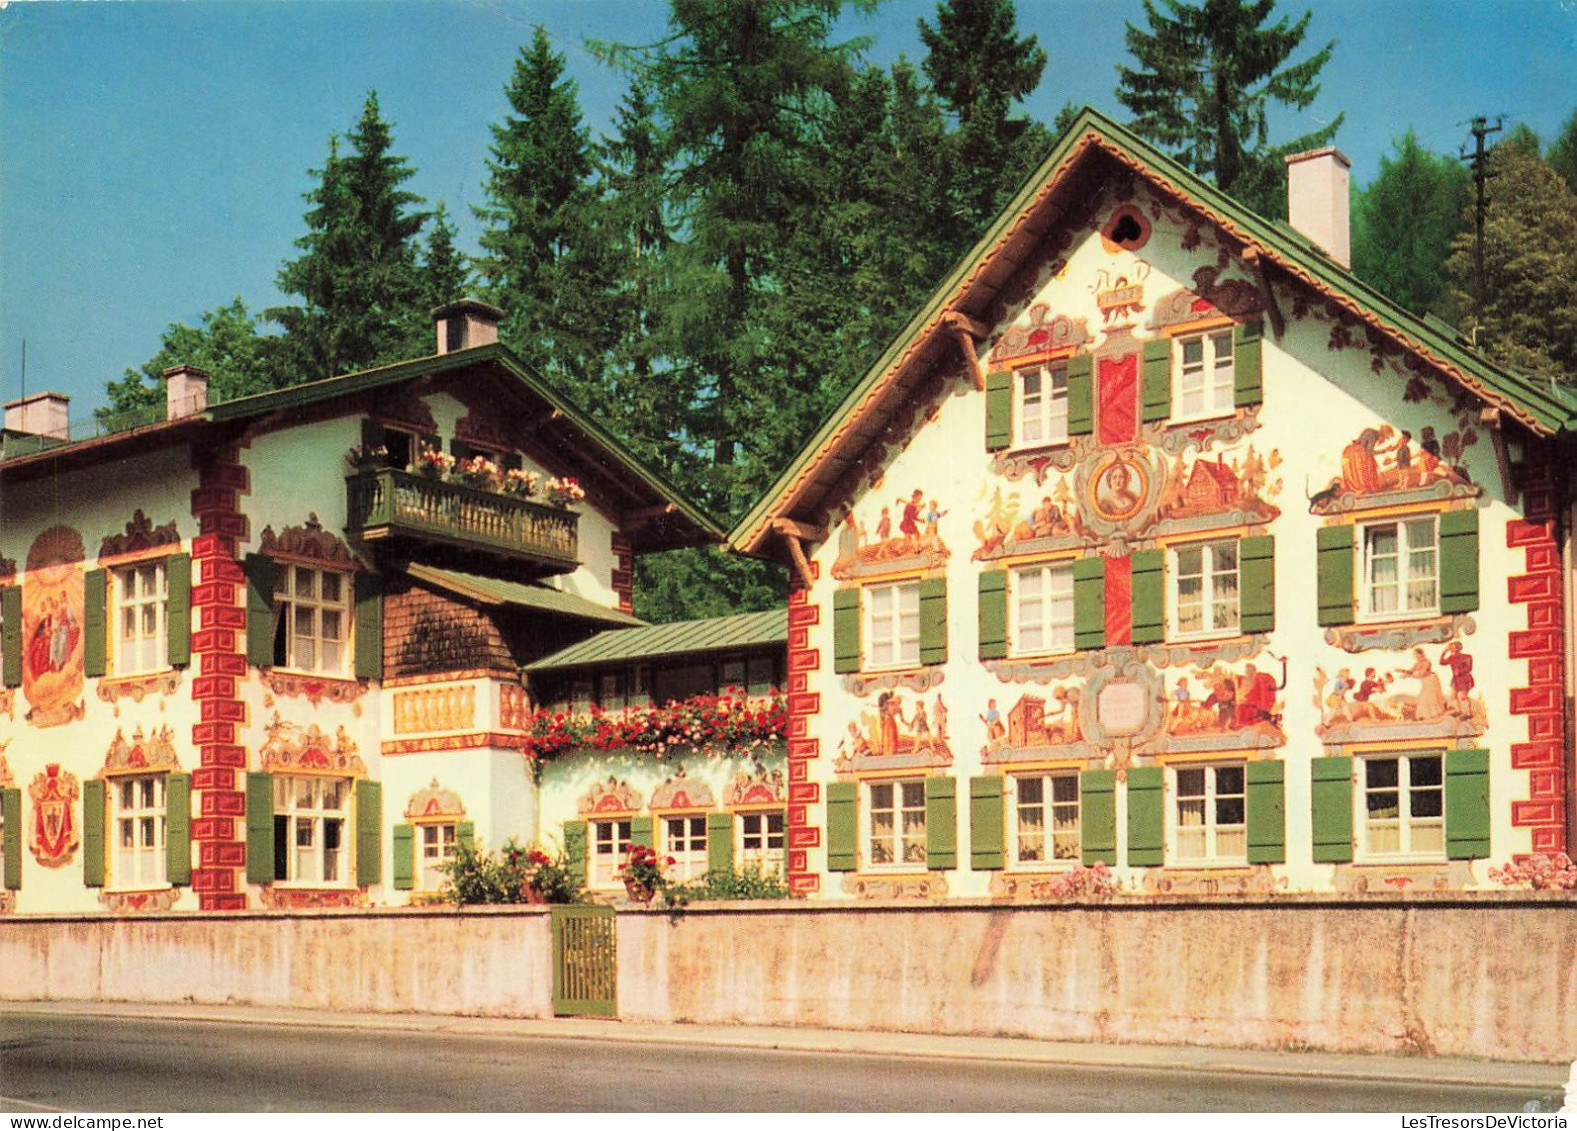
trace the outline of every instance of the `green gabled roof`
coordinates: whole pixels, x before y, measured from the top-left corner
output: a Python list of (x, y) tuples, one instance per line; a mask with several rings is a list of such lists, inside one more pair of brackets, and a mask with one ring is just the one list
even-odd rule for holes
[[(978, 318), (1015, 266), (1002, 251), (1040, 238), (1045, 230), (1036, 228), (1052, 189), (1075, 174), (1092, 150), (1099, 150), (1179, 197), (1286, 274), (1325, 293), (1376, 328), (1537, 433), (1552, 434), (1577, 426), (1577, 401), (1553, 384), (1514, 374), (1467, 347), (1450, 331), (1413, 315), (1330, 259), (1318, 246), (1286, 225), (1262, 218), (1123, 127), (1086, 106), (1000, 216), (833, 411), (780, 476), (729, 534), (731, 544), (745, 552), (760, 553), (773, 517), (791, 517), (799, 493), (812, 489), (819, 463), (830, 456), (846, 467), (856, 456), (837, 448), (840, 442), (856, 447), (881, 433), (879, 426), (861, 419), (862, 410), (880, 416), (885, 410), (872, 399), (938, 335), (946, 333), (945, 317), (952, 312)], [(818, 519), (819, 497), (797, 518), (811, 523)]]
[(611, 609), (574, 594), (539, 584), (516, 582), (414, 563), (406, 565), (404, 572), (414, 579), (443, 588), (462, 597), (488, 605), (511, 605), (593, 622), (631, 627), (645, 625), (643, 621), (615, 609)]
[(640, 661), (692, 654), (712, 653), (786, 644), (788, 635), (787, 608), (761, 612), (603, 632), (528, 665), (526, 670), (532, 672), (548, 671), (595, 665)]

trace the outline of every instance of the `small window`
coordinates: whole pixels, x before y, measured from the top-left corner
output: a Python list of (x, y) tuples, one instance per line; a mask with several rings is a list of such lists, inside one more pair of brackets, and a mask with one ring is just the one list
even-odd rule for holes
[(598, 703), (603, 711), (615, 711), (626, 707), (626, 697), (624, 687), (624, 673), (620, 672), (603, 673), (599, 678)]
[(927, 861), (926, 838), (926, 812), (923, 779), (868, 783), (867, 859), (870, 868), (901, 870), (925, 869)]
[(422, 446), (414, 434), (394, 428), (385, 428), (383, 434), (389, 467), (405, 469), (413, 464)]
[(1180, 768), (1175, 771), (1175, 856), (1181, 863), (1220, 864), (1246, 863), (1245, 769), (1242, 764)]
[(275, 879), (292, 883), (340, 885), (349, 881), (346, 839), (351, 783), (349, 779), (300, 776), (275, 776), (274, 781)]
[(1408, 753), (1361, 758), (1362, 783), (1359, 818), (1362, 855), (1369, 858), (1411, 857), (1441, 859), (1445, 850), (1443, 758), (1437, 751)]
[(632, 820), (625, 819), (592, 821), (591, 826), (591, 841), (593, 853), (591, 872), (591, 886), (601, 888), (615, 887), (620, 884), (619, 871), (632, 842)]
[(1171, 635), (1172, 639), (1189, 639), (1238, 633), (1240, 623), (1239, 546), (1237, 539), (1217, 542), (1195, 543), (1173, 547), (1171, 576), (1172, 606)]
[(161, 670), (169, 666), (166, 634), (168, 593), (165, 561), (157, 560), (127, 566), (113, 570), (114, 624), (114, 671), (116, 675), (131, 675)]
[(1068, 437), (1068, 390), (1066, 365), (1038, 366), (1018, 371), (1014, 379), (1014, 403), (1015, 441), (1017, 446), (1043, 446), (1067, 443)]
[(1175, 338), (1173, 348), (1173, 400), (1176, 417), (1183, 419), (1212, 417), (1230, 414), (1235, 411), (1233, 333), (1229, 330)]
[(1073, 570), (1070, 562), (1052, 565), (1038, 565), (1014, 569), (1011, 574), (1011, 613), (1010, 640), (1014, 656), (1069, 652), (1074, 649), (1074, 607)]
[(124, 890), (143, 890), (167, 885), (165, 774), (116, 777), (108, 784), (112, 807), (111, 828), (113, 843), (112, 886)]
[(908, 667), (918, 666), (920, 659), (920, 587), (917, 581), (896, 584), (867, 586), (863, 593), (866, 619), (867, 665), (871, 669)]
[(744, 690), (746, 683), (746, 668), (745, 661), (741, 656), (722, 660), (719, 666), (719, 676), (720, 690)]
[(349, 670), (349, 627), (351, 623), (351, 577), (346, 573), (285, 562), (276, 572), (274, 665), (294, 670), (329, 675), (343, 675)]
[(417, 824), (416, 830), (420, 840), (420, 891), (438, 891), (447, 877), (442, 867), (455, 857), (457, 842), (457, 824), (452, 822)]
[(666, 865), (668, 878), (681, 882), (700, 877), (708, 871), (707, 819), (704, 814), (663, 817), (663, 854), (673, 859), (673, 865)]
[(1076, 772), (1038, 775), (1016, 775), (1011, 780), (1010, 852), (1014, 864), (1031, 867), (1057, 863), (1077, 863), (1081, 857), (1078, 777)]
[(1364, 620), (1379, 620), (1439, 615), (1439, 566), (1437, 517), (1431, 515), (1421, 518), (1366, 524), (1361, 528), (1362, 581), (1361, 588), (1361, 610)]
[(757, 868), (764, 874), (781, 873), (784, 857), (786, 821), (783, 811), (763, 811), (740, 814), (738, 820), (740, 833), (739, 862), (743, 868)]

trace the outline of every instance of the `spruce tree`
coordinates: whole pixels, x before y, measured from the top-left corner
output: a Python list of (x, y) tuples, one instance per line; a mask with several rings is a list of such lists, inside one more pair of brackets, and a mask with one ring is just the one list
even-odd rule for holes
[(1573, 192), (1577, 192), (1577, 112), (1574, 112), (1568, 119), (1554, 142), (1549, 146), (1546, 156), (1547, 163), (1559, 174)]
[(1319, 95), (1318, 75), (1331, 56), (1334, 41), (1299, 63), (1288, 62), (1306, 35), (1311, 13), (1292, 23), (1285, 17), (1266, 27), (1276, 0), (1203, 0), (1197, 6), (1174, 0), (1144, 0), (1148, 31), (1127, 24), (1126, 41), (1137, 67), (1118, 66), (1117, 98), (1135, 117), (1131, 127), (1194, 171), (1211, 176), (1217, 187), (1261, 214), (1275, 218), (1285, 217), (1284, 156), (1330, 144), (1344, 117), (1340, 114), (1329, 124), (1282, 143), (1271, 145), (1267, 114), (1272, 103), (1305, 111)]
[(432, 308), (466, 296), (471, 286), (471, 271), (465, 255), (455, 245), (457, 230), (450, 220), (446, 206), (440, 203), (433, 213), (422, 256), (420, 270), (423, 300), (428, 312)]
[(1430, 312), (1449, 318), (1453, 309), (1443, 268), (1454, 238), (1462, 229), (1471, 190), (1471, 173), (1454, 157), (1435, 154), (1422, 147), (1411, 129), (1395, 142), (1395, 156), (1382, 157), (1379, 176), (1355, 196), (1353, 215), (1353, 272), (1398, 303), (1419, 314)]

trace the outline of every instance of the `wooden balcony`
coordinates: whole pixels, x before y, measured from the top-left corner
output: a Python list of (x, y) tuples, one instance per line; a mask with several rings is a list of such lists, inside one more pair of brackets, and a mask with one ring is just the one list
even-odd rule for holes
[(403, 552), (412, 553), (429, 544), (490, 555), (531, 565), (545, 575), (572, 572), (578, 565), (577, 513), (537, 503), (436, 480), (409, 472), (386, 468), (355, 473), (347, 479), (347, 526), (351, 535), (364, 541), (399, 545)]

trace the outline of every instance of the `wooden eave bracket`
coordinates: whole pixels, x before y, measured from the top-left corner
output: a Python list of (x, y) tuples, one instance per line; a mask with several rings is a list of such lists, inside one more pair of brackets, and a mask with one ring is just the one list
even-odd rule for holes
[(1246, 265), (1254, 269), (1258, 284), (1275, 337), (1280, 341), (1285, 331), (1285, 319), (1272, 287), (1267, 258), (1257, 246), (1250, 246), (1244, 249), (1242, 257)]
[(1486, 405), (1480, 409), (1480, 424), (1490, 432), (1505, 499), (1509, 505), (1517, 505), (1519, 494), (1507, 444), (1501, 408)]
[(989, 336), (990, 328), (980, 321), (953, 309), (942, 316), (942, 324), (951, 331), (969, 368), (977, 391), (985, 391), (985, 372), (979, 362), (977, 351), (978, 344)]
[(771, 528), (783, 538), (787, 545), (793, 565), (806, 589), (812, 588), (815, 580), (804, 547), (805, 541), (818, 542), (824, 541), (828, 537), (826, 529), (783, 517), (772, 519)]

